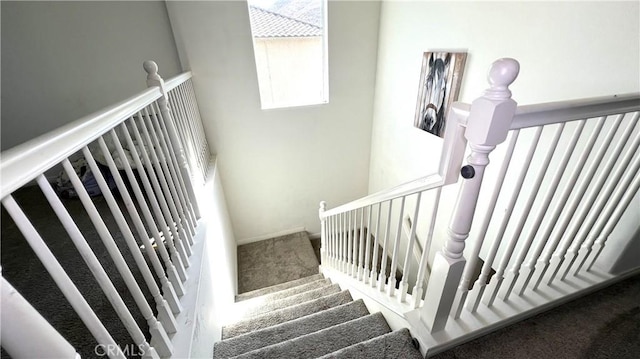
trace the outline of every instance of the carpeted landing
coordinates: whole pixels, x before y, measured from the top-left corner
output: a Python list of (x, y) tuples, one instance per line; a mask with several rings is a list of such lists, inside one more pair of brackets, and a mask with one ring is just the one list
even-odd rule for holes
[(391, 331), (381, 312), (370, 314), (362, 300), (354, 301), (348, 291), (344, 291), (319, 274), (238, 295), (236, 306), (243, 313), (238, 321), (223, 328), (221, 341), (215, 343), (213, 355), (214, 359), (229, 358), (252, 358), (256, 359), (279, 358), (376, 358), (422, 358), (408, 330)]

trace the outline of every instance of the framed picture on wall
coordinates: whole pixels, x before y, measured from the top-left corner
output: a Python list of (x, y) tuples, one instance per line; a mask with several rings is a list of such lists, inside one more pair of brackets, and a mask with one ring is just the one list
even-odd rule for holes
[(467, 52), (424, 52), (423, 57), (415, 120), (415, 126), (418, 128), (440, 137), (444, 137), (446, 122), (446, 116), (450, 106), (453, 101), (457, 100), (467, 55)]

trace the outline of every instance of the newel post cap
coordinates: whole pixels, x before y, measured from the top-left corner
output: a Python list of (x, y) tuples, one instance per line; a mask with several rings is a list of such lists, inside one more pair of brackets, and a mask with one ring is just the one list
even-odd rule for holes
[(514, 59), (508, 58), (502, 58), (494, 62), (491, 67), (488, 74), (488, 80), (490, 87), (484, 92), (483, 96), (473, 101), (468, 121), (467, 129), (464, 136), (473, 144), (492, 146), (502, 143), (506, 139), (517, 105), (517, 104), (511, 97), (511, 92), (508, 87), (514, 82), (518, 75), (520, 67), (518, 62)]
[(162, 88), (164, 85), (164, 81), (158, 73), (158, 66), (155, 61), (150, 60), (146, 60), (148, 61), (144, 61), (143, 66), (144, 69), (147, 74), (147, 87), (159, 86)]

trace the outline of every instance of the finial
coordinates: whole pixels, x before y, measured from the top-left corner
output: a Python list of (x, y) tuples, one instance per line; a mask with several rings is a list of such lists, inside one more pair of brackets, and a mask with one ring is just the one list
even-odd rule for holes
[(144, 70), (149, 74), (147, 75), (153, 75), (158, 73), (158, 66), (155, 62), (151, 60), (148, 60), (144, 62), (143, 65)]
[(515, 80), (519, 73), (520, 66), (517, 60), (510, 58), (502, 58), (495, 61), (490, 68), (488, 75), (488, 81), (491, 87), (485, 91), (485, 97), (497, 100), (506, 99), (511, 97), (511, 92), (508, 88)]
[(320, 204), (320, 208), (323, 212), (326, 208), (326, 203), (325, 201), (321, 201)]

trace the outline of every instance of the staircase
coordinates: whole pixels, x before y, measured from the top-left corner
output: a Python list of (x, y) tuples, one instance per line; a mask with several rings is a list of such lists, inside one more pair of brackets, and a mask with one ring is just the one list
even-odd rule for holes
[(213, 359), (232, 358), (372, 358), (423, 358), (417, 347), (417, 341), (413, 339), (407, 329), (392, 331), (381, 313), (370, 313), (362, 300), (353, 300), (349, 291), (344, 290), (318, 274), (296, 280), (241, 294), (236, 297), (236, 309), (241, 313), (235, 323), (223, 327), (221, 340), (214, 345)]

